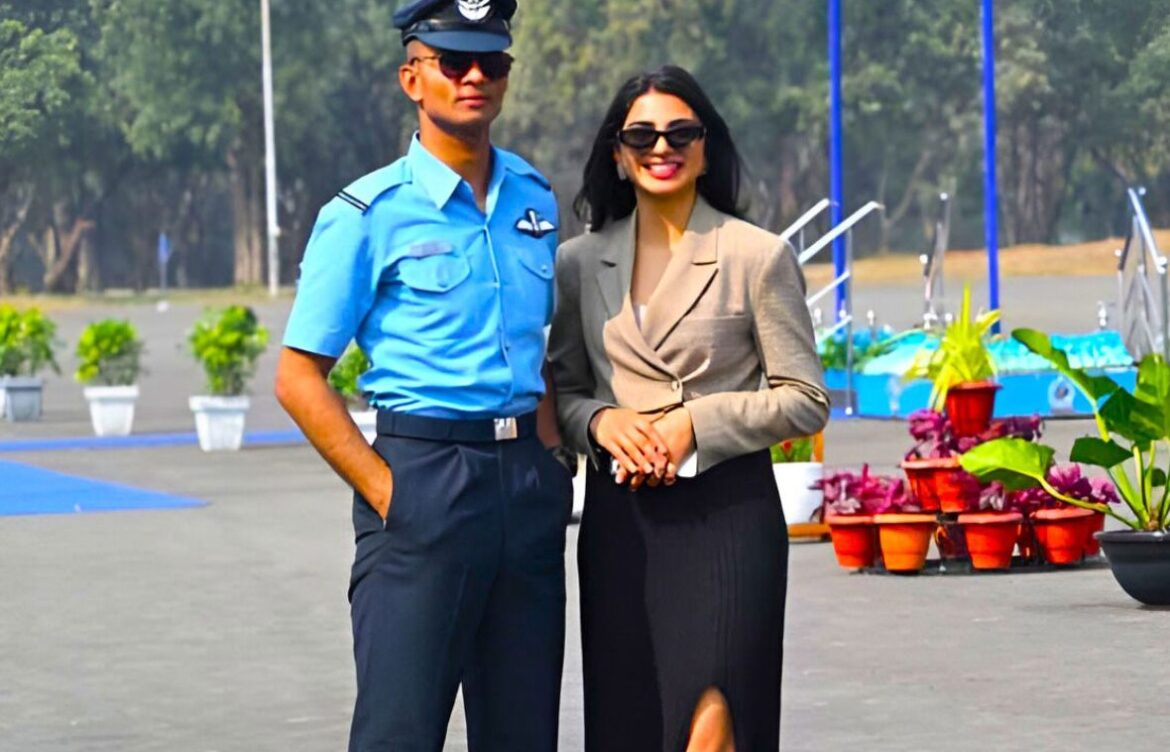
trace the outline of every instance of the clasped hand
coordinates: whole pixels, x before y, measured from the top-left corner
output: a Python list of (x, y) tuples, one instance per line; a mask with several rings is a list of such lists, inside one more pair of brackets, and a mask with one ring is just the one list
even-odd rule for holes
[(644, 484), (655, 487), (660, 483), (671, 485), (676, 481), (679, 464), (694, 447), (693, 428), (689, 412), (682, 406), (653, 418), (627, 408), (611, 408), (600, 411), (591, 422), (591, 431), (596, 441), (609, 452), (617, 463), (615, 482), (623, 484), (628, 482), (632, 491)]

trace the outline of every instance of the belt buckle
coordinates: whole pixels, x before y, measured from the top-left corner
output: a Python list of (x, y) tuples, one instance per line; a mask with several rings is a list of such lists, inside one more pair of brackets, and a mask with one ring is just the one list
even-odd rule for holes
[(494, 419), (494, 423), (495, 437), (496, 441), (513, 440), (518, 438), (518, 427), (516, 417), (510, 417), (508, 418), (498, 418)]

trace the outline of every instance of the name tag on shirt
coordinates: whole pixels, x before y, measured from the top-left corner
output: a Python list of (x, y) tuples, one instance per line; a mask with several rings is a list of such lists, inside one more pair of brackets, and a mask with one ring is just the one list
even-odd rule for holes
[(448, 253), (452, 251), (454, 247), (451, 243), (443, 241), (429, 241), (416, 244), (408, 248), (406, 255), (412, 258), (421, 258)]

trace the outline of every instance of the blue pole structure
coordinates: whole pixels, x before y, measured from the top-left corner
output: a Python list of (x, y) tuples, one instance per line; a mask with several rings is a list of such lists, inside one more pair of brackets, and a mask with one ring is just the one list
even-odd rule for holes
[[(999, 291), (998, 235), (998, 204), (996, 159), (997, 137), (995, 78), (994, 0), (982, 0), (982, 30), (985, 138), (985, 239), (987, 247), (989, 298), (989, 308), (996, 309), (1000, 308)], [(999, 334), (1000, 327), (998, 321), (994, 326), (993, 332)]]
[[(843, 220), (843, 167), (841, 95), (841, 0), (828, 0), (829, 114), (830, 212), (831, 225), (835, 227)], [(844, 273), (846, 268), (845, 237), (839, 237), (834, 240), (832, 251), (836, 278)], [(852, 282), (848, 281), (836, 288), (834, 321), (839, 321), (846, 299), (846, 286)]]

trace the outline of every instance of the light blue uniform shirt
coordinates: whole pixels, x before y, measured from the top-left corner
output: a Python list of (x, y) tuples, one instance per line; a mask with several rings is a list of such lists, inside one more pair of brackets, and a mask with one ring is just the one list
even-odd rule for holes
[(544, 330), (552, 318), (557, 206), (547, 180), (519, 156), (494, 148), (485, 212), (477, 207), (471, 187), (455, 172), (425, 150), (416, 136), (406, 157), (355, 182), (321, 209), (302, 261), (297, 293), (284, 338), (287, 347), (337, 358), (354, 338), (373, 364), (359, 383), (374, 407), (439, 418), (508, 417), (534, 410), (543, 393)]

